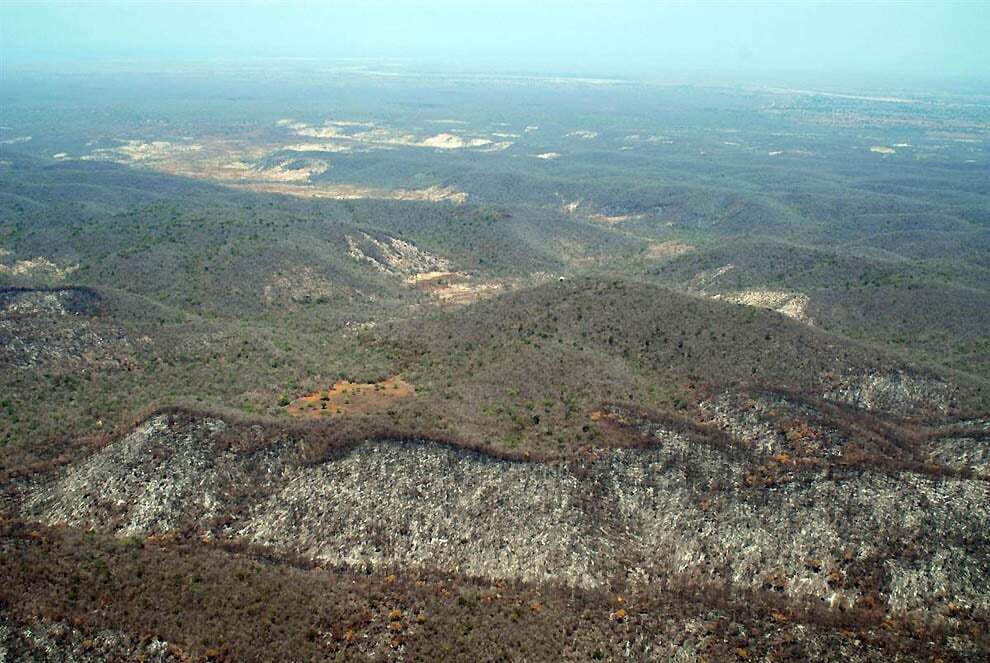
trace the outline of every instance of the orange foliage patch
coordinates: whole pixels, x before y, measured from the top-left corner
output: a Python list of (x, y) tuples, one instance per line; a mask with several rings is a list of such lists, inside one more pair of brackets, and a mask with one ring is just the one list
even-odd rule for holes
[(375, 383), (354, 383), (344, 380), (339, 381), (326, 391), (318, 391), (293, 400), (285, 409), (294, 416), (305, 416), (318, 417), (365, 413), (383, 409), (400, 399), (415, 395), (414, 387), (397, 376), (393, 376), (383, 381)]

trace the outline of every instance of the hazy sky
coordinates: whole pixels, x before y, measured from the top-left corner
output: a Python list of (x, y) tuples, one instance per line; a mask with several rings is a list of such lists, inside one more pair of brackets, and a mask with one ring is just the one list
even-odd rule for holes
[(609, 2), (425, 0), (384, 2), (376, 0), (308, 2), (15, 2), (5, 0), (0, 3), (0, 55), (6, 68), (52, 65), (61, 61), (94, 62), (109, 60), (166, 61), (264, 57), (400, 59), (434, 68), (646, 77), (694, 71), (733, 76), (794, 72), (828, 76), (861, 74), (910, 79), (939, 77), (990, 78), (990, 0), (919, 2), (674, 2), (615, 0)]

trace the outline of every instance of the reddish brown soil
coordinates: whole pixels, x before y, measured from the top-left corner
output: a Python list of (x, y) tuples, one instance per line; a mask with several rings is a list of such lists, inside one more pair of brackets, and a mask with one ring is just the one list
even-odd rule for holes
[(380, 382), (374, 383), (354, 383), (344, 380), (339, 381), (327, 390), (317, 391), (294, 400), (287, 407), (287, 411), (294, 416), (323, 417), (365, 413), (385, 409), (395, 401), (415, 395), (415, 387), (398, 376), (393, 376)]

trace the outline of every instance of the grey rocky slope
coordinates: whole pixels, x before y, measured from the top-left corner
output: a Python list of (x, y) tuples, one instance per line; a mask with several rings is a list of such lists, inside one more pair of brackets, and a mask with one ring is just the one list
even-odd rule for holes
[(661, 588), (673, 578), (725, 584), (739, 590), (773, 590), (790, 597), (815, 597), (835, 608), (876, 604), (898, 612), (960, 606), (981, 611), (990, 610), (990, 485), (983, 479), (860, 468), (811, 467), (793, 473), (788, 482), (749, 484), (754, 458), (744, 448), (708, 443), (657, 425), (650, 430), (654, 444), (642, 449), (589, 450), (582, 460), (552, 463), (510, 461), (427, 441), (364, 441), (313, 465), (298, 462), (291, 440), (270, 439), (251, 452), (235, 451), (222, 442), (229, 426), (219, 419), (160, 415), (80, 462), (25, 489), (18, 510), (24, 519), (94, 528), (122, 535), (165, 535), (181, 533), (246, 541), (320, 561), (378, 568), (419, 567), (486, 577), (556, 582), (592, 588), (620, 575), (636, 585)]

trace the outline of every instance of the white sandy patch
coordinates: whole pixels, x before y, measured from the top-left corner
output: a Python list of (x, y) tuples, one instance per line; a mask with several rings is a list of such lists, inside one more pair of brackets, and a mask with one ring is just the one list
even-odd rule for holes
[(609, 215), (601, 214), (595, 214), (588, 217), (590, 220), (609, 224), (614, 224), (632, 220), (639, 220), (646, 217), (642, 214)]
[(567, 137), (577, 137), (585, 139), (593, 139), (597, 137), (598, 133), (594, 131), (584, 130), (575, 130), (564, 135)]
[(276, 125), (288, 128), (296, 131), (301, 130), (308, 128), (308, 124), (288, 119), (281, 119), (276, 122)]
[(363, 232), (357, 236), (345, 235), (349, 249), (349, 255), (357, 260), (368, 264), (383, 272), (409, 277), (417, 274), (435, 272), (449, 272), (451, 265), (446, 259), (429, 253), (420, 249), (413, 244), (394, 237), (388, 237), (383, 240), (376, 239)]
[(869, 148), (870, 152), (886, 155), (893, 154), (897, 152), (894, 148), (885, 146), (872, 146)]
[(24, 136), (20, 137), (17, 137), (0, 141), (0, 144), (10, 145), (28, 142), (32, 140), (32, 136)]
[(464, 272), (442, 271), (431, 271), (415, 274), (405, 279), (405, 284), (430, 295), (434, 302), (442, 307), (466, 305), (482, 299), (493, 297), (511, 287), (511, 282), (507, 280), (480, 280), (476, 277)]
[(391, 192), (394, 199), (403, 200), (414, 200), (434, 202), (449, 201), (458, 204), (464, 204), (468, 198), (468, 193), (458, 191), (452, 187), (437, 186), (435, 185), (424, 189), (416, 189), (412, 190), (400, 189)]
[(546, 160), (551, 160), (559, 158), (562, 154), (555, 152), (546, 152), (540, 154), (530, 155), (536, 158)]
[(730, 263), (713, 270), (707, 270), (699, 272), (693, 277), (689, 283), (689, 288), (703, 291), (706, 287), (713, 285), (716, 280), (725, 274), (735, 269), (735, 265)]
[[(297, 135), (310, 138), (333, 139), (340, 141), (359, 143), (377, 147), (404, 146), (440, 149), (483, 149), (489, 151), (493, 149), (506, 149), (511, 143), (495, 143), (488, 138), (457, 135), (464, 130), (455, 129), (426, 137), (418, 136), (414, 133), (402, 131), (387, 127), (381, 127), (369, 122), (328, 121), (321, 127), (315, 127), (299, 123), (284, 125), (294, 129)], [(363, 128), (363, 131), (348, 131), (354, 128)]]
[(328, 138), (348, 138), (347, 134), (343, 132), (336, 126), (328, 126), (326, 127), (307, 127), (294, 131), (298, 135), (306, 137), (327, 139)]
[[(349, 184), (338, 184), (312, 180), (330, 169), (330, 162), (315, 156), (283, 156), (272, 160), (272, 155), (283, 151), (337, 153), (372, 149), (376, 147), (348, 137), (326, 141), (304, 141), (288, 145), (262, 144), (241, 140), (204, 135), (195, 143), (130, 140), (115, 148), (100, 148), (78, 158), (85, 160), (110, 161), (148, 168), (174, 175), (219, 182), (239, 188), (301, 197), (345, 200), (356, 199), (378, 199), (465, 203), (469, 196), (448, 186), (434, 186), (418, 189), (389, 189)], [(509, 145), (487, 141), (485, 146), (477, 151), (504, 149)], [(370, 129), (372, 136), (394, 137), (395, 133), (388, 130)], [(447, 134), (470, 145), (470, 140)], [(409, 136), (410, 143), (418, 142), (415, 136)], [(447, 143), (454, 142), (442, 137), (439, 142)], [(288, 119), (287, 123), (300, 124)]]
[(808, 296), (802, 293), (756, 289), (729, 293), (725, 293), (713, 295), (712, 299), (727, 301), (739, 304), (772, 310), (776, 312), (809, 325), (814, 324), (806, 312), (809, 302)]
[[(0, 274), (6, 274), (16, 276), (45, 276), (60, 280), (79, 269), (79, 265), (60, 266), (42, 255), (32, 259), (16, 261), (13, 265), (0, 264)], [(0, 248), (0, 258), (10, 255), (10, 251)]]
[(484, 138), (465, 139), (459, 136), (448, 133), (442, 133), (425, 139), (415, 144), (424, 147), (431, 147), (441, 149), (457, 149), (483, 147), (490, 146), (493, 142)]
[(533, 125), (529, 125), (524, 128), (524, 132), (527, 133), (535, 132), (535, 131), (539, 130), (539, 126)]
[(257, 171), (262, 179), (279, 182), (310, 182), (312, 177), (324, 173), (329, 169), (329, 165), (326, 161), (319, 159), (286, 159), (269, 168), (258, 168)]
[(327, 120), (324, 124), (342, 127), (372, 127), (376, 126), (376, 123), (371, 121), (337, 120)]
[(383, 189), (346, 184), (334, 184), (328, 183), (306, 184), (266, 181), (250, 181), (234, 185), (238, 188), (254, 191), (272, 193), (297, 197), (342, 200), (356, 200), (361, 199), (448, 202), (459, 205), (468, 201), (468, 193), (458, 191), (451, 187), (433, 186), (422, 189)]
[(768, 156), (777, 156), (783, 154), (783, 151), (770, 151), (769, 153), (768, 151)]
[(318, 143), (299, 143), (286, 145), (282, 149), (285, 151), (306, 152), (348, 153), (352, 151), (352, 147), (346, 144), (326, 142)]
[(136, 162), (152, 162), (170, 159), (180, 154), (199, 151), (203, 149), (202, 145), (191, 143), (184, 143), (178, 144), (168, 141), (153, 141), (147, 142), (136, 139), (125, 140), (120, 146), (113, 148), (105, 148), (94, 150), (91, 156), (98, 159), (103, 158)]
[(416, 273), (406, 278), (404, 282), (408, 285), (415, 285), (423, 282), (436, 280), (453, 276), (457, 273), (449, 271), (428, 271), (426, 272)]
[(54, 155), (53, 153), (52, 158), (60, 160), (68, 158), (69, 154), (64, 152), (60, 152), (55, 154)]

